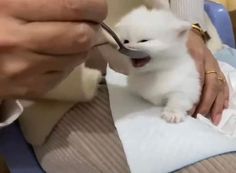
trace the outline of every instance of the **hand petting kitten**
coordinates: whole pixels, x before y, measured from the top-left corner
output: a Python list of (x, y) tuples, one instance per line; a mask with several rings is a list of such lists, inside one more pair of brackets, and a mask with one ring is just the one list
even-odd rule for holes
[(199, 113), (206, 116), (209, 115), (211, 118), (214, 124), (218, 124), (220, 122), (223, 109), (228, 107), (229, 93), (228, 85), (219, 80), (217, 80), (217, 75), (212, 73), (207, 75), (204, 73), (207, 71), (212, 70), (214, 69), (217, 73), (219, 75), (223, 78), (225, 78), (216, 60), (211, 53), (200, 36), (192, 30), (189, 35), (188, 44), (187, 44), (189, 51), (193, 58), (196, 64), (201, 77), (201, 83), (203, 88), (202, 90), (200, 102), (194, 106), (194, 108), (189, 112), (195, 116), (198, 112)]

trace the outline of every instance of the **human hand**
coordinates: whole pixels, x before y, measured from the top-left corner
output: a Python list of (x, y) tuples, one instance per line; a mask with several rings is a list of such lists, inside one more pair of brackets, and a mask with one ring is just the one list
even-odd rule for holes
[(0, 3), (0, 86), (0, 98), (29, 98), (40, 96), (51, 89), (72, 71), (74, 67), (80, 64), (85, 60), (87, 53), (94, 44), (94, 39), (99, 28), (99, 24), (105, 19), (107, 11), (105, 0), (88, 0), (84, 1), (66, 0), (16, 0), (1, 0)]
[(195, 62), (200, 75), (201, 82), (202, 86), (202, 92), (199, 103), (198, 102), (190, 112), (195, 116), (199, 113), (205, 116), (209, 115), (211, 118), (214, 124), (218, 124), (221, 119), (223, 109), (228, 107), (229, 91), (227, 83), (225, 82), (225, 78), (216, 60), (210, 51), (206, 46), (204, 42), (200, 36), (194, 31), (190, 31), (189, 39), (187, 44), (190, 52)]

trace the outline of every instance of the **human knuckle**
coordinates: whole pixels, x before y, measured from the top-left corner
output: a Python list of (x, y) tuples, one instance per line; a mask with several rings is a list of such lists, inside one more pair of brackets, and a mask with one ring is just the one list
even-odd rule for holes
[(3, 62), (0, 67), (1, 69), (0, 71), (2, 76), (4, 76), (6, 78), (10, 79), (14, 79), (18, 76), (20, 76), (23, 72), (29, 68), (29, 65), (27, 63), (16, 61), (6, 61), (8, 62)]
[(75, 40), (77, 45), (79, 45), (81, 49), (88, 50), (91, 46), (94, 35), (94, 32), (90, 26), (86, 24), (80, 24), (79, 29), (79, 30), (75, 32), (75, 37), (73, 37), (77, 40)]

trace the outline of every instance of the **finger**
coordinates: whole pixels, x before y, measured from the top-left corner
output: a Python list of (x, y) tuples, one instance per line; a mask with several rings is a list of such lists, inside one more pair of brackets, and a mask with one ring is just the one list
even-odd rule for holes
[(41, 97), (50, 90), (55, 87), (58, 83), (64, 79), (66, 75), (64, 75), (69, 73), (57, 72), (59, 73), (55, 73), (46, 75), (40, 74), (42, 75), (34, 75), (30, 76), (33, 78), (28, 78), (21, 80), (24, 82), (20, 83), (15, 83), (9, 82), (9, 83), (2, 86), (1, 84), (1, 90), (0, 94), (2, 99), (29, 99)]
[(85, 20), (94, 22), (98, 23), (102, 22), (105, 18), (107, 13), (106, 0), (49, 0), (51, 1), (45, 0), (0, 0), (0, 13), (6, 13), (12, 15), (17, 18), (23, 19), (27, 21), (56, 21), (54, 20), (63, 21), (77, 21), (81, 20), (85, 21)]
[(11, 52), (3, 54), (1, 54), (0, 65), (0, 79), (5, 79), (10, 81), (8, 82), (12, 82), (24, 84), (24, 79), (28, 78), (33, 77), (36, 75), (45, 74), (52, 74), (53, 72), (70, 71), (74, 68), (86, 60), (87, 54), (83, 53), (75, 55), (67, 56), (57, 56), (43, 55), (30, 52), (21, 52), (17, 51), (19, 52)]
[(45, 54), (77, 54), (81, 52), (88, 51), (94, 43), (96, 37), (96, 33), (100, 26), (96, 25), (87, 23), (79, 23), (47, 22), (43, 23), (39, 22), (33, 22), (22, 27), (22, 39), (19, 43), (29, 49), (33, 51)]
[[(23, 69), (20, 72), (10, 76), (9, 80), (5, 81), (4, 83), (5, 88), (8, 88), (12, 90), (7, 93), (5, 93), (1, 94), (2, 98), (35, 98), (40, 97), (55, 86), (61, 81), (79, 64), (77, 61), (83, 59), (84, 55), (70, 56), (69, 57), (59, 56), (57, 58), (53, 57), (46, 56), (42, 58), (42, 57), (43, 56), (39, 55), (37, 57), (35, 54), (33, 58), (43, 60), (39, 63), (37, 63), (31, 67)], [(46, 73), (49, 71), (55, 71), (52, 73)], [(48, 61), (48, 57), (49, 58), (53, 61)], [(10, 87), (14, 85), (14, 88)], [(59, 63), (58, 59), (60, 59)], [(82, 58), (79, 57), (82, 56)], [(67, 60), (69, 59), (70, 61)]]
[(196, 111), (196, 113), (199, 113), (206, 116), (209, 113), (212, 106), (217, 96), (218, 92), (218, 82), (215, 75), (206, 75), (205, 85), (204, 86), (201, 98), (200, 103)]
[(224, 107), (224, 95), (223, 91), (219, 93), (213, 105), (211, 112), (211, 118), (213, 123), (217, 125), (218, 125), (219, 121), (220, 122), (222, 115), (222, 114)]
[(213, 57), (210, 59), (212, 59), (216, 70), (219, 72), (217, 73), (221, 75), (217, 77), (219, 77), (223, 79), (224, 81), (220, 80), (220, 82), (221, 82), (219, 86), (222, 87), (222, 84), (221, 86), (222, 82), (224, 84), (223, 86), (224, 94), (224, 108), (228, 108), (229, 102), (229, 88), (226, 80), (225, 80), (225, 76), (223, 72), (222, 72), (218, 63), (216, 59), (214, 58), (209, 49), (208, 48), (207, 52), (209, 56), (207, 57)]

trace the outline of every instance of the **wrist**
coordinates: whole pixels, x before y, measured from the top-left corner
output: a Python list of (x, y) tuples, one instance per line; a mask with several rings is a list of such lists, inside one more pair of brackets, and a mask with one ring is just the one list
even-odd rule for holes
[(211, 38), (207, 31), (204, 31), (199, 24), (195, 23), (197, 24), (192, 24), (192, 31), (196, 34), (200, 36), (204, 42), (205, 43), (207, 43)]
[(203, 38), (202, 37), (202, 36), (199, 31), (192, 29), (191, 29), (190, 33), (191, 31), (191, 35), (195, 35), (195, 37), (196, 37), (205, 44), (205, 42)]

